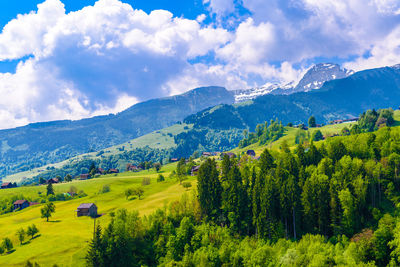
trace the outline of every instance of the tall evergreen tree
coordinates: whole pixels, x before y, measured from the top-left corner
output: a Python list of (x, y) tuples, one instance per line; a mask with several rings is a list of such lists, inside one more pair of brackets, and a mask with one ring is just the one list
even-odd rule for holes
[(54, 195), (54, 191), (52, 183), (50, 183), (48, 184), (46, 190), (47, 188), (47, 196), (50, 195)]
[(222, 197), (222, 187), (219, 178), (218, 172), (215, 161), (211, 159), (207, 159), (206, 162), (201, 165), (198, 172), (198, 190), (200, 206), (204, 216), (209, 220), (213, 220), (215, 221), (220, 214), (221, 205)]
[(104, 253), (105, 253), (102, 241), (102, 239), (101, 228), (99, 224), (96, 228), (93, 239), (91, 240), (89, 244), (89, 248), (85, 259), (86, 259), (87, 266), (92, 267), (100, 267), (105, 266), (103, 261)]

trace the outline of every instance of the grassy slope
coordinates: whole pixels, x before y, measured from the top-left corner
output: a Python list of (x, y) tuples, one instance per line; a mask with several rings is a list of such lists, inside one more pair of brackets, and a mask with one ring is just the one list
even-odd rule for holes
[[(172, 126), (152, 133), (136, 138), (125, 143), (107, 148), (103, 150), (104, 152), (103, 156), (108, 156), (117, 154), (143, 147), (148, 146), (152, 148), (165, 149), (171, 148), (176, 146), (173, 136), (178, 134), (184, 131), (192, 128), (192, 125), (182, 124), (176, 124)], [(38, 175), (48, 167), (52, 167), (59, 168), (66, 164), (74, 161), (78, 161), (85, 158), (95, 159), (101, 156), (97, 156), (98, 152), (93, 152), (91, 153), (86, 153), (58, 163), (52, 164), (47, 165), (27, 171), (14, 174), (3, 178), (3, 182), (19, 182), (24, 179), (33, 177)], [(124, 151), (120, 151), (121, 148), (124, 148)], [(184, 129), (187, 125), (188, 129)]]
[[(250, 149), (254, 150), (258, 156), (259, 156), (266, 147), (273, 149), (279, 149), (283, 141), (287, 142), (289, 146), (295, 146), (295, 134), (298, 129), (290, 127), (285, 127), (285, 132), (283, 137), (276, 141), (266, 146), (258, 143), (253, 144), (244, 148), (234, 148), (231, 152), (239, 154), (246, 151)], [(310, 135), (316, 130), (320, 130), (324, 136), (327, 136), (340, 133), (343, 128), (346, 127), (350, 129), (356, 123), (346, 123), (331, 125), (327, 125), (322, 127), (314, 128), (309, 129)], [(400, 110), (395, 110), (394, 112), (395, 126), (400, 126)]]
[[(89, 195), (84, 198), (56, 202), (56, 212), (49, 223), (40, 217), (40, 209), (42, 205), (33, 206), (21, 211), (0, 216), (0, 237), (10, 237), (14, 244), (15, 251), (8, 255), (0, 256), (0, 266), (19, 266), (28, 260), (33, 260), (44, 266), (56, 263), (60, 266), (84, 266), (84, 258), (87, 248), (87, 242), (91, 237), (93, 229), (93, 220), (87, 217), (76, 217), (75, 211), (79, 204), (91, 202), (96, 203), (99, 213), (106, 214), (97, 220), (102, 226), (106, 225), (110, 219), (109, 212), (122, 208), (140, 211), (140, 215), (146, 215), (174, 200), (178, 200), (186, 190), (174, 179), (166, 178), (166, 182), (156, 183), (157, 174), (153, 171), (145, 171), (138, 173), (122, 173), (117, 176), (108, 175), (103, 177), (84, 181), (74, 181), (70, 183), (53, 185), (56, 192), (67, 192), (71, 184)], [(26, 228), (33, 223), (37, 225), (41, 235), (28, 243), (20, 246), (15, 234), (21, 227)], [(46, 192), (45, 185), (1, 190), (0, 199), (17, 194), (23, 194), (27, 196), (37, 196), (37, 191)], [(141, 200), (136, 199), (126, 200), (124, 193), (125, 188), (140, 186), (143, 177), (151, 177), (151, 185), (144, 186), (145, 192)], [(164, 167), (162, 171), (166, 177), (175, 168), (176, 164), (171, 164)], [(97, 194), (104, 184), (110, 185), (111, 191), (104, 194)], [(189, 177), (189, 181), (192, 181), (192, 188), (195, 188), (195, 181), (193, 177)]]

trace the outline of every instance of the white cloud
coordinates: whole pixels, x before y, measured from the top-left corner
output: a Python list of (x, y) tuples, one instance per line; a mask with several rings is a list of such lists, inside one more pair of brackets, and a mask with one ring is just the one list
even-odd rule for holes
[(233, 0), (203, 0), (203, 3), (208, 5), (212, 13), (217, 14), (217, 16), (221, 16), (230, 14), (234, 12), (235, 10), (235, 5)]
[(359, 56), (356, 60), (344, 64), (345, 67), (351, 69), (358, 71), (361, 70), (375, 68), (379, 67), (392, 66), (400, 63), (400, 26), (395, 29), (385, 38), (381, 41), (374, 45), (370, 52), (368, 57)]
[(189, 66), (188, 60), (208, 54), (229, 40), (230, 35), (225, 29), (216, 29), (209, 26), (203, 27), (195, 20), (173, 17), (172, 13), (164, 10), (156, 10), (148, 14), (140, 10), (135, 10), (129, 5), (116, 0), (100, 0), (93, 5), (78, 11), (65, 14), (64, 5), (58, 0), (48, 0), (38, 6), (38, 11), (19, 16), (4, 27), (3, 31), (0, 35), (0, 44), (0, 60), (20, 58), (29, 55), (34, 55), (25, 62), (21, 62), (15, 73), (0, 74), (0, 95), (4, 96), (0, 101), (0, 122), (7, 121), (0, 128), (23, 125), (28, 122), (59, 119), (74, 119), (112, 112), (118, 112), (139, 101), (170, 94), (174, 88), (166, 90), (165, 83), (179, 75)]

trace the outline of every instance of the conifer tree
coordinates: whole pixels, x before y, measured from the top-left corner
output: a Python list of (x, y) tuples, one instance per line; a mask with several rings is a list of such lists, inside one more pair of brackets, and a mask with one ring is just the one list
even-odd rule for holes
[(52, 183), (50, 183), (48, 184), (46, 190), (47, 188), (47, 196), (50, 195), (54, 195), (54, 191)]
[(103, 260), (104, 254), (103, 246), (102, 241), (101, 229), (100, 225), (97, 225), (94, 235), (93, 239), (91, 240), (89, 244), (89, 248), (85, 259), (86, 259), (87, 266), (94, 267), (100, 266), (98, 267), (104, 266)]
[(198, 172), (198, 190), (200, 206), (204, 216), (209, 220), (215, 220), (220, 214), (221, 205), (222, 197), (222, 188), (221, 184), (219, 180), (218, 172), (215, 161), (211, 159), (207, 159), (206, 162), (201, 165)]

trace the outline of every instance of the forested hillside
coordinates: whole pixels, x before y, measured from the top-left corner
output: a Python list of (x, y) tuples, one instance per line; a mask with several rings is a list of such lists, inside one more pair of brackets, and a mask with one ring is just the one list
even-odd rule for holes
[[(146, 219), (141, 219), (134, 214), (121, 210), (106, 228), (98, 228), (87, 255), (87, 261), (90, 266), (109, 266), (115, 263), (132, 266), (149, 265), (173, 265), (196, 266), (201, 265), (220, 266), (226, 264), (234, 264), (238, 266), (261, 265), (308, 266), (356, 265), (365, 266), (395, 266), (400, 265), (398, 207), (400, 180), (400, 128), (383, 127), (379, 131), (335, 137), (304, 147), (300, 144), (292, 151), (284, 142), (280, 150), (264, 150), (258, 162), (244, 155), (239, 159), (231, 159), (226, 155), (218, 168), (215, 160), (209, 159), (201, 165), (198, 175), (197, 197), (191, 202), (184, 201), (171, 207), (169, 211), (160, 210)], [(117, 235), (125, 242), (111, 238)]]

